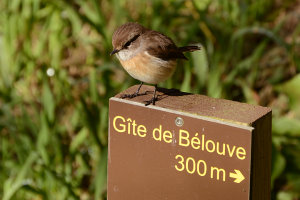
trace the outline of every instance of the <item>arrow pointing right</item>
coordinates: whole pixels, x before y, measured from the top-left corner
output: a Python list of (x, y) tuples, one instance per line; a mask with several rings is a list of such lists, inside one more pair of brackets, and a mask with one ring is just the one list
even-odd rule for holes
[(234, 182), (237, 183), (238, 183), (242, 182), (245, 178), (241, 172), (239, 170), (235, 169), (235, 171), (234, 169), (235, 173), (230, 172), (230, 178), (235, 178)]

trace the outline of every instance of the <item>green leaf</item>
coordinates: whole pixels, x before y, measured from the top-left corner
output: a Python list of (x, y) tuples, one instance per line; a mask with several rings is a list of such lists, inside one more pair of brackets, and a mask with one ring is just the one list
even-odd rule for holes
[(3, 192), (3, 200), (7, 200), (11, 199), (16, 192), (25, 184), (26, 184), (26, 181), (24, 180), (28, 174), (32, 169), (32, 165), (37, 158), (37, 154), (34, 152), (32, 152), (28, 157), (26, 161), (17, 175), (16, 178), (12, 177), (8, 178), (4, 183)]
[(49, 142), (50, 135), (50, 131), (47, 120), (46, 119), (44, 112), (42, 112), (41, 115), (41, 128), (38, 135), (37, 142), (37, 150), (39, 154), (45, 163), (48, 164), (49, 162), (49, 158), (47, 150), (47, 147), (46, 147)]
[(216, 68), (215, 67), (210, 73), (208, 81), (208, 96), (214, 97), (215, 98), (219, 98), (221, 97), (222, 89), (222, 85), (220, 81), (221, 79), (221, 71)]
[(294, 136), (300, 136), (300, 121), (299, 119), (291, 118), (284, 116), (285, 117), (275, 118), (274, 117), (272, 124), (272, 128), (275, 133), (283, 135), (286, 134)]
[(70, 145), (70, 152), (73, 153), (74, 153), (79, 146), (85, 141), (88, 135), (88, 129), (86, 128), (82, 128), (79, 132), (73, 139)]
[(193, 0), (193, 3), (196, 8), (200, 11), (201, 11), (205, 10), (212, 1), (213, 0)]
[(208, 60), (206, 52), (206, 50), (203, 45), (202, 47), (201, 45), (201, 49), (202, 50), (191, 53), (192, 57), (192, 58), (193, 63), (194, 71), (196, 74), (198, 79), (198, 83), (199, 83), (198, 87), (203, 88), (205, 84), (208, 77)]
[(53, 122), (54, 120), (54, 116), (55, 102), (51, 91), (47, 82), (45, 80), (43, 84), (42, 100), (43, 106), (46, 112), (47, 117), (50, 122)]
[(245, 27), (241, 28), (235, 32), (234, 33), (231, 42), (232, 46), (234, 43), (238, 38), (243, 37), (247, 34), (259, 34), (265, 36), (265, 37), (270, 39), (277, 43), (280, 46), (287, 48), (287, 44), (282, 40), (282, 38), (275, 34), (273, 31), (263, 27), (252, 26), (254, 27)]
[(188, 92), (190, 92), (191, 88), (190, 86), (191, 80), (191, 71), (190, 66), (186, 65), (185, 68), (184, 73), (184, 77), (181, 87), (181, 91)]
[(277, 196), (276, 200), (294, 200), (295, 198), (294, 199), (294, 194), (292, 192), (288, 191), (280, 191)]
[(106, 187), (107, 173), (107, 148), (103, 148), (105, 149), (101, 149), (100, 159), (99, 160), (97, 166), (97, 170), (95, 180), (96, 178), (95, 187), (96, 187), (95, 194), (95, 199), (100, 199), (100, 198)]
[(286, 161), (284, 157), (277, 149), (273, 143), (272, 148), (272, 168), (271, 181), (272, 187), (274, 186), (274, 182), (282, 173), (285, 168), (286, 162)]
[(97, 103), (98, 101), (98, 97), (97, 82), (97, 77), (96, 70), (93, 68), (90, 73), (89, 78), (89, 83), (90, 95), (93, 103)]
[(276, 90), (283, 93), (287, 94), (290, 99), (291, 103), (291, 105), (290, 103), (292, 109), (299, 109), (300, 105), (300, 88), (299, 90), (300, 82), (300, 74), (298, 74), (290, 80), (282, 84), (275, 87)]

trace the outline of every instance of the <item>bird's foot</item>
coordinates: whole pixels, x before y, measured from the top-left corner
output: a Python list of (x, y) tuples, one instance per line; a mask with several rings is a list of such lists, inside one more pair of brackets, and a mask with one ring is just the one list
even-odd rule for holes
[(136, 92), (132, 94), (125, 94), (121, 95), (121, 97), (122, 99), (127, 98), (131, 99), (132, 98), (143, 95), (144, 95), (148, 94), (146, 92), (142, 93), (138, 93)]
[(148, 101), (145, 101), (145, 106), (151, 105), (149, 104), (155, 105), (155, 101), (159, 100), (156, 98), (158, 97), (154, 97), (152, 98)]

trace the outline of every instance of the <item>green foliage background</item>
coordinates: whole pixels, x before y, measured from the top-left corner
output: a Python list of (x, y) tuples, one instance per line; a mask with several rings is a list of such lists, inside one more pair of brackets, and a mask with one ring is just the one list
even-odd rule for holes
[(229, 99), (272, 107), (273, 115), (272, 198), (280, 200), (299, 200), (300, 182), (300, 37), (300, 4), (299, 0), (169, 0), (155, 0), (151, 1), (139, 0), (74, 0), (70, 1), (54, 0), (0, 0), (0, 7), (0, 199), (106, 199), (106, 169), (107, 147), (108, 99), (137, 82), (126, 74), (116, 59), (108, 55), (111, 50), (111, 35), (116, 27), (128, 21), (136, 21), (148, 27), (162, 32), (170, 36), (179, 46), (194, 43), (202, 43), (203, 51), (188, 54), (189, 62), (180, 63), (173, 78), (160, 85), (161, 87), (176, 88), (188, 92), (205, 94), (213, 97)]

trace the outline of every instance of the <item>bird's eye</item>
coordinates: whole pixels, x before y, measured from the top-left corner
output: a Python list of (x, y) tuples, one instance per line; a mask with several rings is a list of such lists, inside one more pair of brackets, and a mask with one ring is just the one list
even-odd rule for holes
[(128, 48), (131, 44), (133, 42), (141, 35), (139, 34), (137, 35), (136, 35), (124, 44), (123, 48)]
[(129, 41), (125, 43), (124, 48), (125, 48), (129, 47), (132, 42), (130, 39)]

